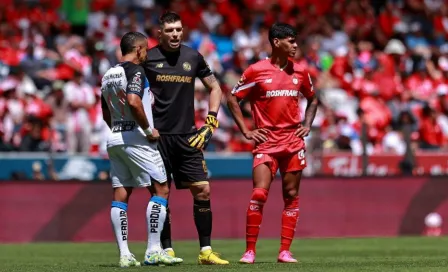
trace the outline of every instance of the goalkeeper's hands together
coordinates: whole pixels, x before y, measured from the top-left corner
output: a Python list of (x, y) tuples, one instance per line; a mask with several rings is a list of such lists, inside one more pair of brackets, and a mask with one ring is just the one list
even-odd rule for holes
[(198, 148), (196, 149), (202, 150), (206, 149), (207, 146), (210, 140), (215, 129), (219, 127), (219, 123), (217, 119), (217, 113), (215, 112), (209, 112), (206, 118), (206, 122), (205, 123), (197, 132), (197, 133), (189, 138), (188, 141), (191, 147)]

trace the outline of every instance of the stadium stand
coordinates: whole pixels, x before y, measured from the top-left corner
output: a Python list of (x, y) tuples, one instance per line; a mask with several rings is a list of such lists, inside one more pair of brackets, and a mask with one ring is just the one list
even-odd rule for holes
[[(157, 44), (157, 18), (165, 10), (177, 11), (184, 18), (184, 43), (201, 52), (219, 79), (224, 91), (228, 92), (238, 80), (246, 66), (270, 55), (266, 29), (274, 22), (281, 21), (296, 25), (299, 32), (298, 41), (300, 48), (295, 60), (308, 67), (321, 101), (313, 132), (307, 141), (311, 149), (327, 152), (350, 151), (355, 154), (362, 154), (361, 131), (362, 123), (367, 124), (367, 154), (392, 153), (402, 155), (406, 152), (405, 135), (402, 129), (407, 124), (411, 126), (410, 140), (415, 150), (447, 151), (448, 129), (448, 4), (442, 0), (336, 1), (270, 0), (161, 1), (89, 0), (68, 1), (62, 0), (7, 1), (0, 6), (0, 151), (44, 151), (97, 154), (105, 154), (103, 142), (106, 127), (102, 120), (98, 86), (102, 74), (121, 58), (117, 45), (122, 34), (132, 30), (144, 32), (149, 36), (149, 46)], [(244, 139), (231, 118), (224, 98), (219, 116), (221, 126), (215, 134), (209, 151), (226, 152), (243, 152), (251, 150), (252, 144)], [(207, 93), (201, 84), (197, 84), (195, 107), (198, 127), (204, 122), (208, 107)], [(245, 104), (244, 111), (250, 124), (250, 106)]]

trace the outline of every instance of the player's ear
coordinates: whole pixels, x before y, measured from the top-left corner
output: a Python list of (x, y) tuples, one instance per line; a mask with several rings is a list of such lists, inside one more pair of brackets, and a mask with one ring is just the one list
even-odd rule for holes
[(279, 47), (280, 40), (276, 38), (274, 38), (273, 41), (274, 46), (277, 48)]

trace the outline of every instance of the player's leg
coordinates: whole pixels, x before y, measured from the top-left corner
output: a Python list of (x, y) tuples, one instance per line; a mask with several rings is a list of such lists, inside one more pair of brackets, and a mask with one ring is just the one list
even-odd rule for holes
[(146, 215), (147, 216), (148, 236), (148, 242), (145, 254), (145, 264), (150, 265), (162, 263), (162, 264), (171, 265), (182, 263), (183, 260), (174, 256), (168, 255), (167, 251), (163, 250), (161, 246), (161, 235), (164, 224), (167, 219), (167, 211), (169, 190), (167, 182), (161, 182), (154, 180), (150, 189), (152, 196), (148, 204)]
[(162, 183), (157, 182), (156, 180), (152, 180), (152, 184), (151, 187), (147, 187), (150, 191), (152, 195), (148, 203), (146, 212), (147, 228), (148, 237), (147, 242), (147, 247), (145, 253), (145, 264), (150, 265), (159, 263), (160, 255), (163, 250), (161, 246), (161, 235), (164, 223), (167, 215), (166, 211), (168, 204), (168, 196), (169, 192), (168, 187), (166, 182)]
[(189, 135), (178, 137), (178, 149), (182, 151), (178, 154), (179, 159), (174, 168), (177, 170), (173, 172), (175, 184), (177, 189), (189, 189), (193, 197), (193, 209), (194, 221), (198, 232), (200, 247), (200, 252), (198, 258), (198, 264), (229, 264), (229, 262), (220, 258), (212, 249), (211, 244), (212, 222), (212, 213), (210, 195), (210, 185), (208, 179), (208, 173), (205, 160), (202, 152), (190, 146), (188, 142)]
[(166, 217), (166, 208), (168, 204), (168, 198), (169, 192), (165, 168), (161, 157), (158, 151), (149, 146), (128, 147), (126, 152), (128, 156), (128, 160), (131, 162), (128, 166), (133, 176), (139, 187), (146, 187), (151, 192), (152, 196), (148, 202), (146, 213), (148, 236), (144, 264), (151, 265), (155, 265), (160, 263), (167, 264), (175, 264), (184, 261), (179, 258), (173, 258), (169, 256), (164, 256), (161, 246), (160, 237)]
[(111, 168), (110, 173), (112, 181), (113, 191), (113, 198), (110, 215), (113, 229), (119, 250), (120, 256), (119, 266), (123, 267), (136, 266), (140, 266), (140, 263), (135, 259), (134, 255), (130, 252), (128, 244), (128, 233), (129, 229), (127, 211), (129, 198), (132, 192), (133, 182), (131, 174), (125, 163), (121, 158), (120, 154), (122, 151), (122, 146), (116, 146), (108, 149)]
[(299, 218), (299, 188), (302, 172), (303, 171), (296, 171), (292, 172), (287, 172), (282, 174), (282, 178), (284, 207), (282, 214), (281, 241), (278, 260), (280, 262), (297, 262), (297, 260), (293, 258), (290, 252), (290, 247), (294, 237), (297, 223)]
[[(161, 137), (158, 143), (158, 149), (161, 155), (166, 171), (168, 182), (167, 180), (168, 190), (172, 189), (171, 188), (172, 177), (172, 163), (171, 161), (173, 156), (170, 155), (175, 151), (170, 148), (171, 136), (169, 135), (165, 135)], [(166, 208), (166, 217), (161, 235), (161, 244), (164, 251), (170, 256), (175, 257), (175, 255), (172, 244), (171, 235), (171, 215), (169, 205)]]
[(303, 150), (300, 151), (280, 160), (280, 168), (282, 175), (282, 188), (284, 204), (284, 209), (282, 213), (281, 244), (279, 252), (278, 261), (282, 262), (294, 263), (298, 261), (293, 258), (290, 251), (290, 247), (294, 237), (297, 223), (299, 219), (299, 191), (302, 174), (302, 170), (306, 167), (306, 163)]
[(256, 245), (263, 216), (263, 207), (267, 200), (270, 187), (274, 176), (277, 170), (277, 165), (276, 160), (269, 155), (265, 154), (259, 154), (254, 157), (253, 180), (253, 188), (249, 205), (247, 209), (246, 224), (246, 250), (241, 259), (240, 260), (241, 263), (255, 263)]
[[(173, 257), (175, 257), (175, 253), (172, 245), (171, 232), (171, 214), (168, 200), (168, 207), (167, 205), (166, 212), (166, 217), (161, 235), (161, 245), (163, 250), (169, 255)], [(168, 189), (171, 190), (171, 185), (172, 179), (168, 171), (168, 180), (167, 185), (168, 183)], [(169, 200), (169, 196), (168, 195), (168, 199)]]
[(212, 214), (210, 196), (210, 186), (209, 182), (204, 180), (205, 181), (192, 182), (190, 185), (190, 191), (193, 197), (193, 210), (194, 220), (197, 230), (199, 238), (200, 246), (200, 252), (198, 258), (198, 263), (208, 265), (226, 265), (230, 263), (228, 261), (223, 259), (217, 254), (212, 250), (211, 244), (212, 222)]

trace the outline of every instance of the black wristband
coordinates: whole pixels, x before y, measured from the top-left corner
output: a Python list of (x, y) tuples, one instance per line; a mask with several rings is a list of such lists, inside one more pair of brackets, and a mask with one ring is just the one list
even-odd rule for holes
[(217, 115), (217, 112), (210, 111), (209, 110), (208, 115), (211, 115), (215, 117), (216, 119)]

